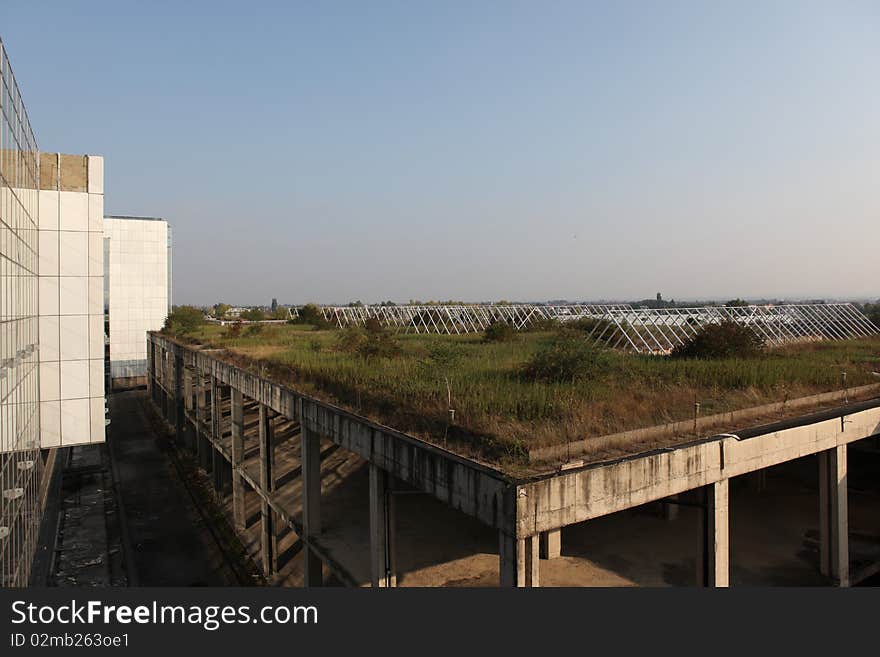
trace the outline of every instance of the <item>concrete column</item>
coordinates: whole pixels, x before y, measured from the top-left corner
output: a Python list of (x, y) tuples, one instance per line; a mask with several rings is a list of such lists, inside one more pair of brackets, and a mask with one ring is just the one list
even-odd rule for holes
[(561, 555), (561, 528), (552, 530), (540, 533), (540, 556), (544, 559), (555, 559)]
[(201, 450), (201, 438), (204, 428), (203, 426), (207, 412), (206, 409), (206, 401), (205, 380), (201, 371), (196, 368), (195, 375), (196, 398), (195, 429), (195, 438), (193, 448), (194, 453), (198, 455)]
[(319, 558), (309, 546), (309, 540), (321, 533), (321, 519), (320, 496), (321, 492), (320, 453), (320, 436), (314, 432), (301, 425), (301, 457), (303, 501), (303, 532), (305, 540), (304, 556), (305, 562), (305, 585), (310, 587), (315, 586), (321, 586), (323, 582), (322, 571), (322, 564)]
[(394, 498), (391, 493), (390, 478), (387, 472), (371, 463), (369, 467), (370, 527), (371, 576), (372, 587), (397, 587), (396, 567), (396, 552), (394, 506)]
[(147, 389), (148, 395), (155, 403), (154, 388), (155, 367), (154, 362), (154, 344), (148, 335), (147, 338), (146, 350), (147, 362)]
[(849, 587), (848, 505), (847, 480), (847, 448), (845, 444), (819, 454), (819, 487), (820, 509), (819, 519), (820, 531), (820, 571), (842, 587)]
[(697, 573), (698, 585), (713, 587), (729, 587), (729, 481), (725, 479), (704, 487), (703, 494), (704, 503), (700, 511), (700, 528), (697, 564)]
[(232, 503), (234, 524), (236, 530), (241, 533), (245, 531), (246, 525), (245, 494), (244, 480), (240, 473), (239, 468), (243, 460), (244, 448), (244, 423), (243, 396), (241, 391), (233, 387), (231, 391), (231, 456), (232, 460), (231, 469), (233, 504)]
[[(275, 489), (273, 432), (271, 412), (267, 406), (259, 404), (260, 483), (262, 490), (271, 493)], [(261, 497), (261, 556), (264, 573), (268, 576), (277, 572), (277, 541), (276, 524), (273, 510), (265, 499)]]
[(539, 536), (537, 535), (521, 539), (517, 539), (502, 531), (499, 535), (500, 551), (500, 586), (505, 587), (536, 587), (540, 586), (539, 571)]
[(174, 396), (175, 443), (180, 444), (183, 437), (183, 431), (185, 420), (185, 407), (184, 380), (185, 370), (182, 356), (176, 355), (174, 359), (174, 380), (173, 384)]
[(221, 496), (224, 485), (225, 460), (219, 449), (215, 448), (212, 451), (212, 463), (211, 467), (212, 477), (212, 482), (215, 492)]

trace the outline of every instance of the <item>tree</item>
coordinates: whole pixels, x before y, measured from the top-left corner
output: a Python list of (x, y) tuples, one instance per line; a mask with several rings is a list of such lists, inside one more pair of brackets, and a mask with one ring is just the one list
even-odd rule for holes
[(220, 319), (224, 318), (229, 310), (230, 310), (231, 306), (225, 303), (219, 302), (213, 306), (212, 313), (215, 318)]
[(310, 303), (303, 306), (299, 309), (298, 317), (291, 322), (298, 324), (305, 324), (313, 326), (317, 329), (324, 329), (333, 328), (333, 325), (325, 319), (320, 308), (316, 304)]
[(747, 326), (731, 321), (725, 321), (715, 324), (709, 324), (705, 326), (686, 342), (675, 348), (669, 355), (675, 358), (693, 358), (708, 359), (746, 357), (755, 356), (761, 353), (765, 346), (763, 338)]
[(241, 313), (241, 319), (248, 321), (261, 321), (265, 319), (265, 313), (260, 309), (256, 308), (248, 309)]
[(749, 305), (745, 300), (739, 298), (728, 301), (725, 305), (727, 307), (745, 307)]
[(162, 330), (166, 333), (182, 336), (193, 333), (199, 329), (205, 322), (205, 314), (203, 310), (193, 306), (184, 305), (175, 307), (167, 317)]

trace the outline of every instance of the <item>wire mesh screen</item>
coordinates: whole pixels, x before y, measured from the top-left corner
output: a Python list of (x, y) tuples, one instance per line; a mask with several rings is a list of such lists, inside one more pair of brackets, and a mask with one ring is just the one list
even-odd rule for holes
[(369, 319), (375, 319), (382, 325), (407, 333), (461, 334), (483, 331), (494, 322), (503, 321), (520, 330), (528, 328), (546, 320), (569, 321), (586, 318), (600, 318), (613, 310), (631, 309), (628, 305), (581, 304), (577, 305), (524, 305), (425, 305), (326, 307), (321, 309), (324, 319), (340, 328), (362, 325)]
[(808, 341), (853, 339), (878, 335), (878, 328), (850, 302), (829, 304), (804, 304), (753, 306), (612, 310), (592, 329), (591, 336), (615, 348), (639, 353), (662, 354), (667, 353), (690, 340), (705, 326), (728, 321), (749, 327), (769, 346)]
[(39, 453), (38, 344), (38, 233), (37, 219), (38, 197), (38, 154), (35, 140), (5, 48), (0, 40), (0, 198), (0, 326), (0, 586), (23, 586), (27, 584), (36, 543), (40, 512), (38, 491), (42, 475), (42, 466)]
[[(729, 321), (748, 326), (770, 346), (803, 341), (850, 339), (877, 335), (880, 331), (860, 310), (850, 303), (790, 304), (755, 306), (712, 306), (689, 308), (643, 309), (626, 304), (518, 305), (410, 305), (388, 306), (326, 306), (319, 308), (324, 319), (337, 327), (362, 326), (371, 319), (398, 332), (445, 334), (449, 335), (482, 332), (493, 322), (504, 321), (521, 330), (537, 326), (548, 320), (560, 322), (591, 320), (588, 334), (616, 349), (639, 353), (664, 354), (685, 343), (707, 325)], [(299, 310), (293, 306), (289, 311), (292, 318), (299, 317)]]

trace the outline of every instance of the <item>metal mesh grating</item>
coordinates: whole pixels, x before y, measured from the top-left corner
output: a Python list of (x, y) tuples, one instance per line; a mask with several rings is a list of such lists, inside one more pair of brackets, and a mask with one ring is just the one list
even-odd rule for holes
[(38, 236), (37, 227), (38, 189), (38, 154), (35, 139), (4, 46), (0, 40), (0, 586), (23, 586), (27, 584), (36, 543), (40, 516), (39, 487), (42, 475), (42, 463), (39, 452), (38, 347)]

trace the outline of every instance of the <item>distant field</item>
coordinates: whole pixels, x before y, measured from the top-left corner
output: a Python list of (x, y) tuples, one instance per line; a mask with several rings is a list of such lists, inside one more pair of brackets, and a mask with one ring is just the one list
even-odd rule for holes
[(396, 335), (399, 354), (392, 357), (364, 357), (345, 350), (341, 332), (296, 325), (266, 325), (258, 335), (232, 337), (228, 328), (209, 324), (193, 336), (200, 341), (264, 363), (272, 377), (285, 380), (298, 389), (339, 404), (382, 423), (464, 453), (497, 462), (512, 462), (522, 459), (528, 447), (544, 446), (692, 417), (696, 400), (705, 415), (843, 388), (841, 372), (847, 372), (847, 385), (853, 387), (879, 381), (870, 372), (880, 370), (880, 338), (792, 345), (753, 358), (702, 361), (609, 352), (591, 381), (540, 383), (523, 378), (522, 366), (533, 354), (558, 338), (554, 333), (520, 333), (511, 342), (483, 343), (482, 336)]

